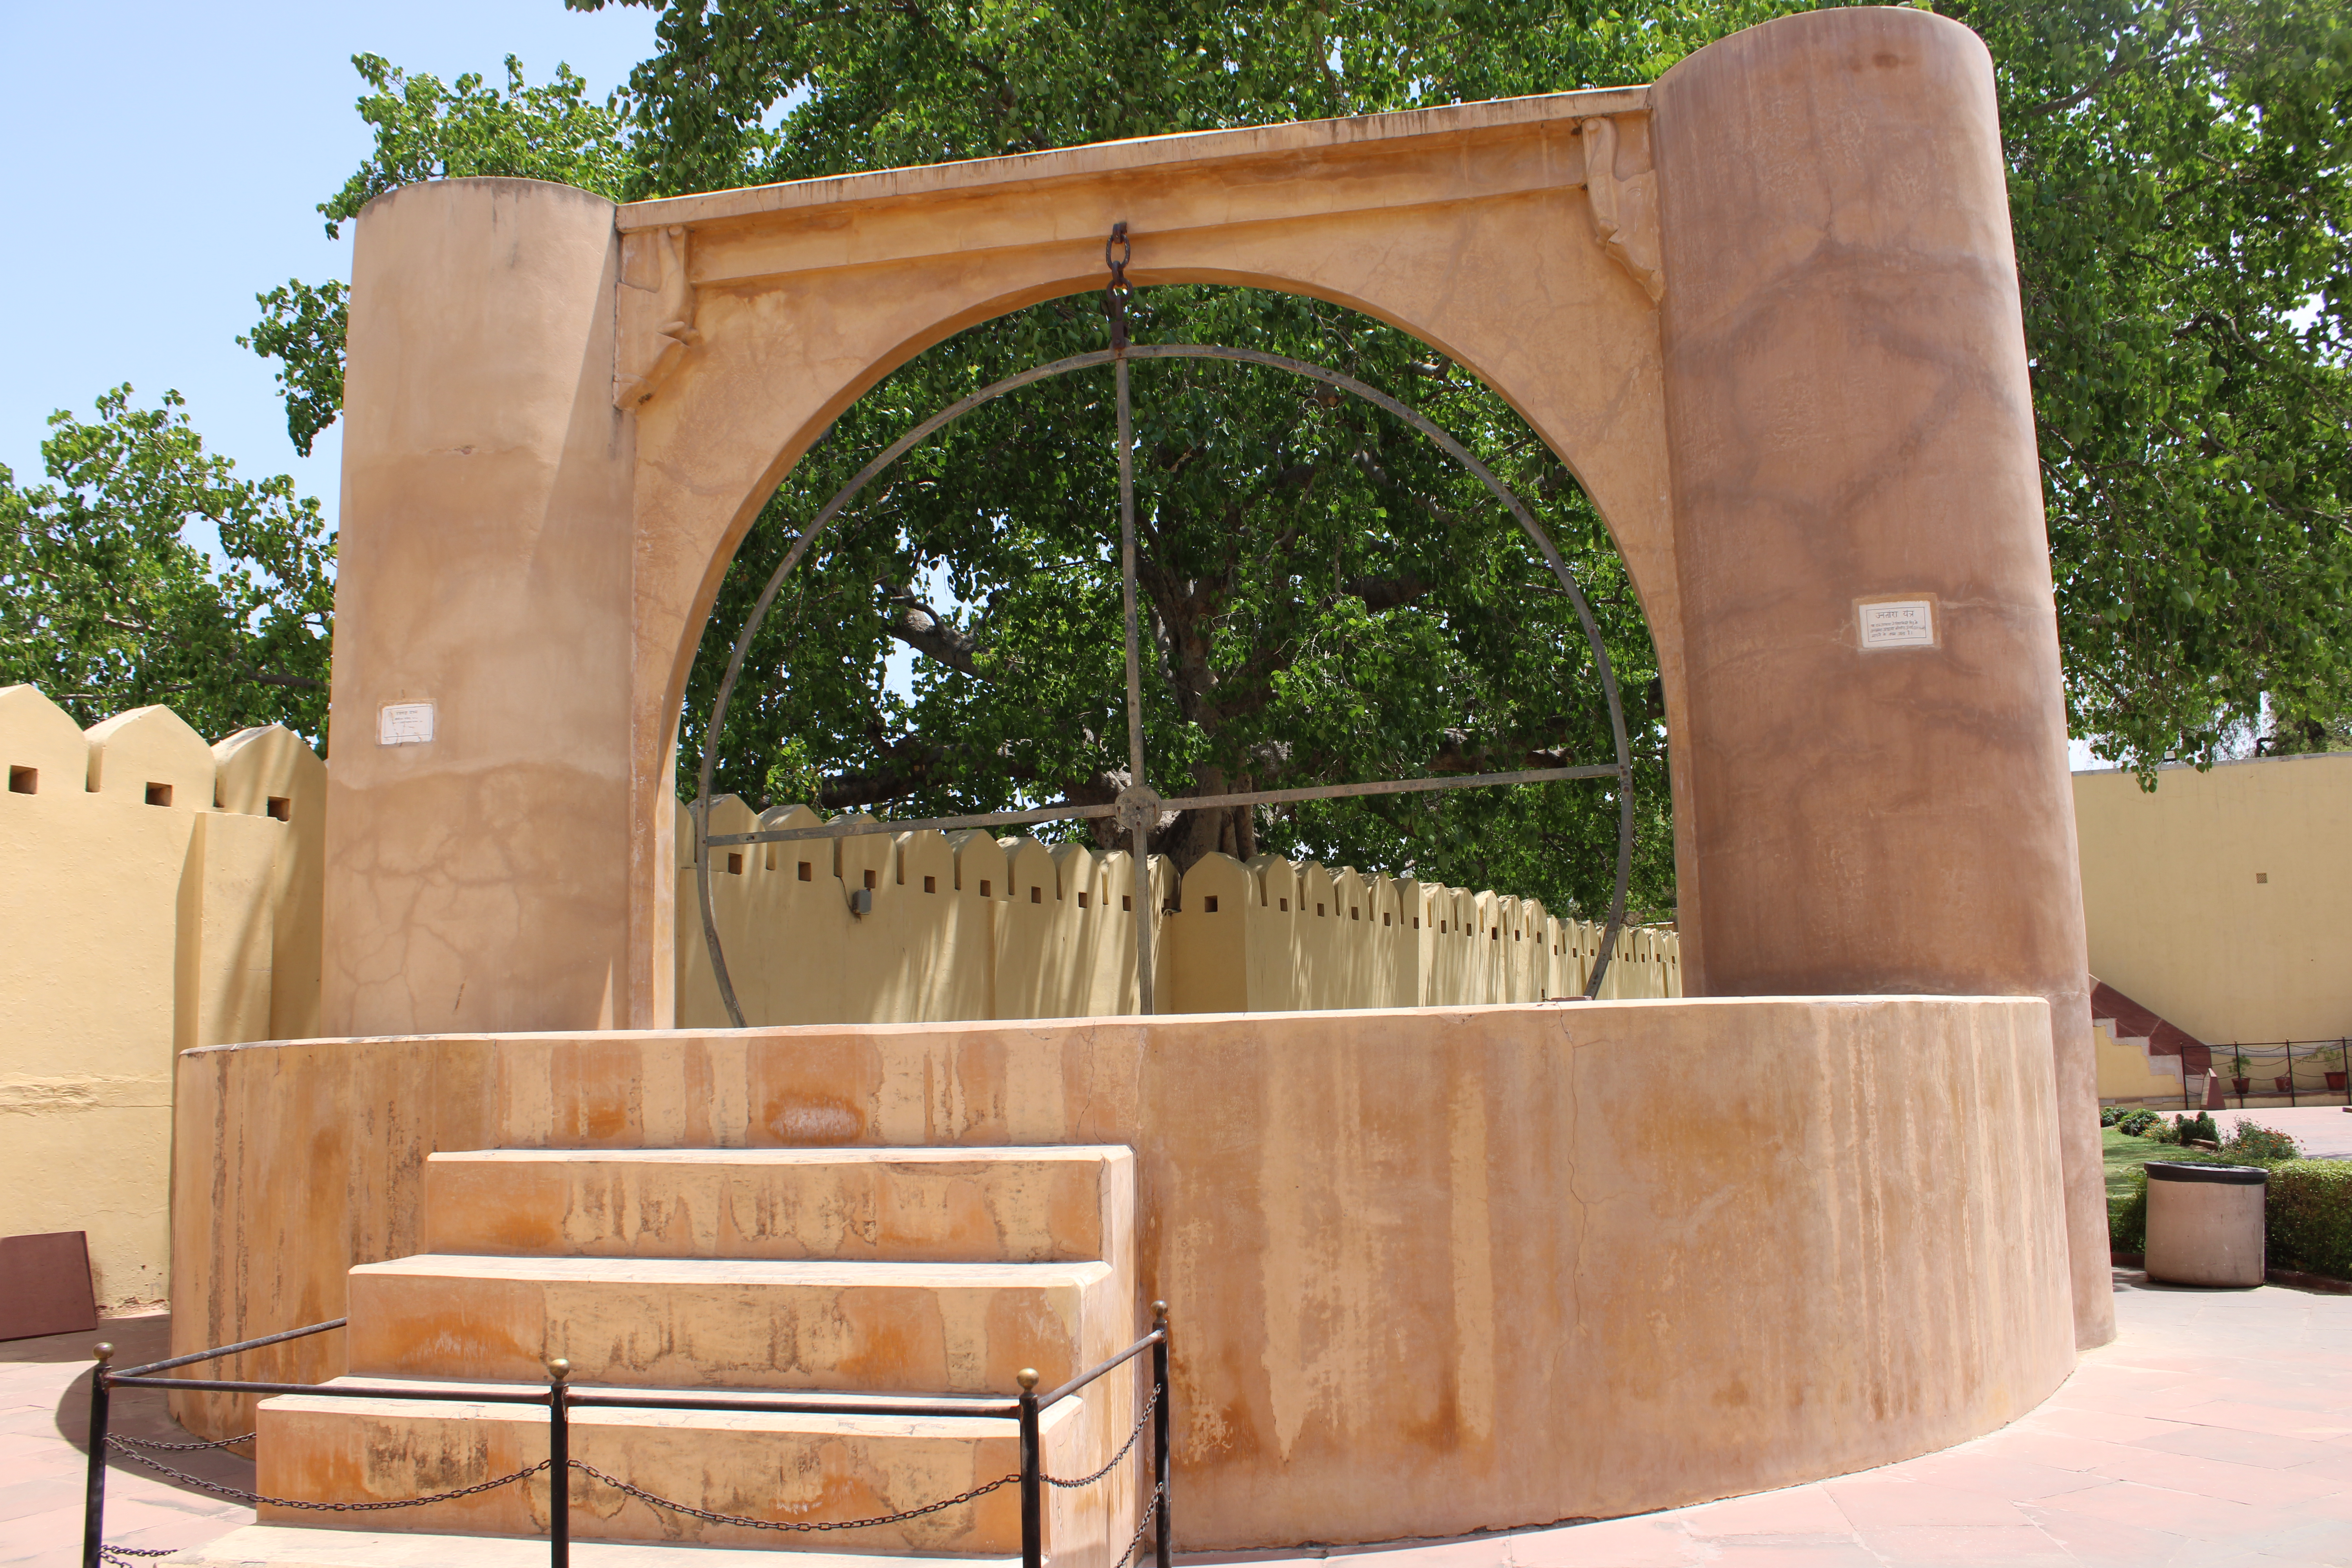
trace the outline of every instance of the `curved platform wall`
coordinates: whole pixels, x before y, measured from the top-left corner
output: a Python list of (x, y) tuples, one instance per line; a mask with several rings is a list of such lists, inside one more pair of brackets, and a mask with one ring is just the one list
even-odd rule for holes
[[(2038, 998), (1863, 997), (1651, 1001), (1467, 1010), (320, 1041), (212, 1047), (179, 1058), (173, 1350), (187, 1351), (341, 1315), (347, 1266), (415, 1252), (417, 1182), (427, 1152), (486, 1147), (1127, 1143), (1138, 1151), (1141, 1291), (1173, 1305), (1179, 1542), (1187, 1550), (1375, 1540), (1641, 1511), (1874, 1466), (1989, 1432), (2044, 1398), (2073, 1365), (2073, 1337), (2046, 1004)], [(244, 1356), (237, 1374), (318, 1379), (340, 1371), (338, 1334)], [(247, 1429), (226, 1401), (184, 1414), (208, 1436)]]

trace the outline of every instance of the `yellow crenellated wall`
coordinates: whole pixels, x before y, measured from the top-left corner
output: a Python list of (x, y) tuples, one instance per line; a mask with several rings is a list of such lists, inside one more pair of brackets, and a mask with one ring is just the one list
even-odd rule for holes
[[(712, 863), (713, 908), (736, 995), (749, 1024), (881, 1023), (1113, 1016), (1136, 1010), (1132, 861), (1127, 854), (1014, 837), (914, 832), (719, 848)], [(1552, 917), (1538, 901), (1261, 856), (1246, 864), (1213, 853), (1182, 876), (1156, 856), (1150, 872), (1157, 1010), (1169, 1013), (1328, 1010), (1530, 1002), (1581, 995), (1599, 952), (1600, 926)], [(678, 1027), (717, 1027), (726, 1021), (702, 936), (690, 815), (678, 806)], [(1682, 995), (1677, 938), (1666, 928), (1622, 930), (1600, 994), (1612, 1000)], [(732, 795), (712, 805), (713, 835), (820, 824), (807, 806), (777, 807), (761, 816)], [(853, 913), (852, 899), (870, 889), (871, 910)]]
[(165, 707), (143, 707), (83, 730), (33, 686), (0, 688), (0, 757), (9, 774), (0, 804), (0, 1192), (7, 1195), (6, 1233), (87, 1232), (99, 1300), (110, 1308), (162, 1300), (166, 1286), (173, 1057), (189, 1047), (317, 1034), (324, 765), (296, 735), (277, 727), (244, 731), (211, 746)]
[(2077, 773), (2073, 783), (2092, 973), (2209, 1045), (2332, 1040), (2352, 1034), (2352, 752), (2227, 763), (2202, 773), (2187, 766), (2161, 768), (2153, 794), (2126, 772)]

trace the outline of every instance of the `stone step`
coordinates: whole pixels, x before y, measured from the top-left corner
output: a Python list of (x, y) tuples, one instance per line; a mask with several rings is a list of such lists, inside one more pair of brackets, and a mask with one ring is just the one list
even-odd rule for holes
[(591, 1258), (430, 1254), (352, 1268), (349, 1277), (349, 1371), (365, 1376), (530, 1382), (543, 1378), (548, 1358), (568, 1358), (576, 1382), (611, 1384), (1010, 1394), (1021, 1368), (1035, 1367), (1048, 1389), (1123, 1348), (1136, 1336), (1136, 1308), (1113, 1266), (1101, 1262), (1015, 1263)]
[(420, 1250), (431, 1253), (590, 1257), (779, 1258), (997, 1262), (1117, 1260), (1128, 1256), (1133, 1202), (1133, 1154), (1122, 1146), (982, 1149), (869, 1149), (499, 1150), (432, 1154), (424, 1173)]
[[(257, 1524), (243, 1527), (162, 1560), (170, 1568), (546, 1568), (550, 1551), (544, 1540)], [(779, 1568), (774, 1552), (583, 1540), (571, 1548), (573, 1568)], [(886, 1568), (919, 1563), (928, 1568), (1016, 1568), (1019, 1557), (955, 1557), (815, 1551), (793, 1553), (788, 1568)]]
[[(696, 1508), (773, 1521), (819, 1524), (883, 1515), (942, 1500), (1020, 1470), (1017, 1424), (1003, 1418), (585, 1408), (572, 1412), (568, 1436), (572, 1458), (650, 1492)], [(466, 1399), (477, 1384), (454, 1387), (447, 1401), (301, 1395), (274, 1397), (259, 1406), (257, 1489), (267, 1495), (334, 1503), (388, 1500), (456, 1489), (540, 1463), (550, 1452), (545, 1408)], [(583, 1473), (571, 1477), (572, 1529), (575, 1538), (791, 1549), (1016, 1555), (1022, 1548), (1018, 1483), (896, 1525), (828, 1531), (764, 1531), (656, 1508)], [(400, 1523), (414, 1530), (509, 1536), (545, 1533), (549, 1491), (545, 1475), (489, 1491), (400, 1512)], [(1045, 1529), (1048, 1547), (1101, 1534), (1112, 1502), (1131, 1500), (1132, 1477), (1122, 1472), (1087, 1494), (1047, 1487)], [(1041, 1449), (1046, 1474), (1081, 1475), (1082, 1401), (1063, 1401), (1042, 1416)], [(263, 1522), (331, 1524), (334, 1516), (264, 1506)], [(379, 1512), (352, 1519), (377, 1528), (386, 1521)], [(685, 1397), (711, 1397), (710, 1390), (671, 1390)]]

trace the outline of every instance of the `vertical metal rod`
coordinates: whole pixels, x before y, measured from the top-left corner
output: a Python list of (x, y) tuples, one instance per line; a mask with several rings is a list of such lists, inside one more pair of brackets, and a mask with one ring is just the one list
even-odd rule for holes
[(2286, 1074), (2291, 1108), (2297, 1105), (2294, 1068), (2292, 1048), (2293, 1041), (2288, 1041), (2284, 1047), (2287, 1070)]
[(1152, 1370), (1157, 1398), (1154, 1410), (1154, 1479), (1158, 1514), (1155, 1529), (1155, 1568), (1171, 1568), (1172, 1553), (1172, 1529), (1171, 1521), (1170, 1390), (1170, 1352), (1166, 1302), (1157, 1301), (1153, 1303), (1154, 1325), (1161, 1336), (1152, 1351)]
[(1016, 1374), (1020, 1388), (1019, 1436), (1022, 1536), (1022, 1557), (1024, 1568), (1042, 1568), (1042, 1492), (1037, 1387), (1039, 1373), (1034, 1369), (1024, 1369)]
[[(1122, 579), (1124, 605), (1128, 731), (1131, 786), (1139, 792), (1146, 784), (1139, 641), (1129, 367), (1122, 342), (1115, 345), (1115, 369)], [(1139, 816), (1131, 826), (1139, 1014), (1149, 1016), (1156, 1013), (1152, 951), (1152, 917), (1149, 853), (1149, 823)]]
[(110, 1410), (109, 1362), (113, 1352), (112, 1344), (104, 1342), (94, 1346), (94, 1366), (90, 1400), (82, 1568), (100, 1568), (106, 1479), (107, 1439)]
[(549, 1361), (550, 1384), (549, 1394), (550, 1421), (549, 1447), (551, 1568), (569, 1568), (569, 1479), (570, 1469), (567, 1403), (569, 1363), (563, 1357)]

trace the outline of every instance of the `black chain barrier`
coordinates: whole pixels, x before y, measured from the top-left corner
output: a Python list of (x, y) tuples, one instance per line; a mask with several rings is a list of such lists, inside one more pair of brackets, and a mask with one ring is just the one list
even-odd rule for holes
[[(815, 1534), (886, 1527), (939, 1514), (1017, 1484), (1022, 1489), (1024, 1568), (1043, 1568), (1042, 1486), (1075, 1490), (1108, 1478), (1137, 1448), (1146, 1425), (1154, 1426), (1156, 1469), (1150, 1499), (1118, 1567), (1124, 1568), (1157, 1521), (1157, 1568), (1170, 1566), (1168, 1408), (1169, 1342), (1165, 1303), (1154, 1303), (1154, 1328), (1124, 1352), (1041, 1397), (1034, 1371), (1023, 1371), (1018, 1403), (975, 1409), (971, 1404), (909, 1404), (887, 1406), (892, 1412), (1019, 1419), (1023, 1468), (950, 1497), (883, 1515), (856, 1520), (783, 1521), (726, 1513), (665, 1498), (570, 1456), (568, 1407), (577, 1405), (791, 1412), (792, 1403), (687, 1398), (663, 1402), (618, 1393), (580, 1393), (570, 1389), (568, 1363), (553, 1361), (546, 1394), (472, 1391), (467, 1401), (546, 1405), (550, 1414), (550, 1458), (503, 1476), (426, 1496), (352, 1502), (321, 1502), (275, 1497), (191, 1474), (149, 1456), (224, 1449), (254, 1441), (257, 1434), (186, 1443), (126, 1437), (107, 1432), (110, 1390), (116, 1386), (362, 1397), (447, 1397), (416, 1391), (162, 1377), (153, 1373), (343, 1326), (342, 1320), (113, 1373), (107, 1364), (112, 1347), (100, 1344), (92, 1387), (89, 1472), (83, 1553), (83, 1568), (134, 1568), (175, 1551), (115, 1545), (102, 1541), (106, 1459), (115, 1454), (184, 1486), (252, 1506), (334, 1513), (378, 1512), (449, 1502), (502, 1489), (550, 1471), (567, 1477), (576, 1471), (656, 1509), (717, 1524), (762, 1531)], [(1046, 1476), (1040, 1463), (1042, 1412), (1147, 1351), (1151, 1352), (1151, 1387), (1127, 1440), (1101, 1468), (1076, 1479)], [(569, 1568), (569, 1481), (551, 1489), (549, 1531), (552, 1568)], [(839, 1412), (839, 1405), (818, 1401), (814, 1408)]]
[(1128, 1438), (1118, 1452), (1102, 1467), (1087, 1477), (1074, 1479), (1066, 1479), (1041, 1474), (1041, 1479), (1046, 1485), (1069, 1489), (1081, 1489), (1097, 1482), (1115, 1469), (1133, 1448), (1159, 1403), (1159, 1389), (1155, 1387), (1148, 1397)]
[(117, 1437), (109, 1436), (106, 1445), (138, 1464), (181, 1483), (257, 1507), (261, 1505), (313, 1511), (356, 1512), (402, 1509), (450, 1501), (511, 1485), (549, 1468), (551, 1461), (544, 1460), (512, 1473), (460, 1489), (415, 1498), (359, 1502), (318, 1502), (272, 1497), (219, 1483), (186, 1473), (134, 1451)]
[(1012, 1473), (952, 1497), (889, 1514), (865, 1519), (839, 1521), (774, 1521), (714, 1511), (657, 1496), (580, 1460), (571, 1459), (570, 1467), (639, 1500), (668, 1511), (690, 1516), (710, 1522), (759, 1530), (794, 1532), (828, 1532), (878, 1527), (913, 1520), (968, 1503), (1023, 1479), (1019, 1473)]

